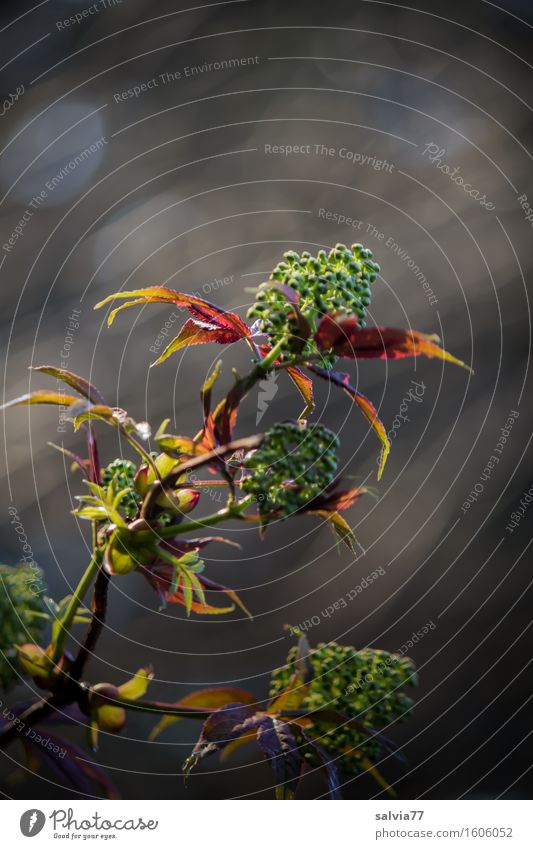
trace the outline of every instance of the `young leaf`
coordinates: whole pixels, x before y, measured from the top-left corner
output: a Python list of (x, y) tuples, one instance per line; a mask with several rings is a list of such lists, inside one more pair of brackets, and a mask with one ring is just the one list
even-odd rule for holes
[(319, 511), (317, 511), (317, 514), (323, 517), (331, 526), (335, 534), (338, 536), (339, 540), (345, 544), (353, 554), (361, 554), (357, 549), (357, 542), (351, 528), (342, 516), (336, 512)]
[(341, 357), (353, 359), (367, 358), (392, 359), (423, 355), (430, 358), (435, 357), (463, 367), (472, 372), (470, 367), (440, 347), (438, 336), (425, 334), (418, 331), (383, 327), (359, 328), (357, 319), (353, 317), (339, 318), (327, 314), (321, 321), (314, 339), (320, 350), (328, 350)]
[(367, 487), (356, 487), (344, 490), (336, 490), (338, 482), (334, 482), (334, 484), (328, 487), (308, 504), (304, 512), (309, 512), (322, 511), (323, 513), (341, 511), (350, 507), (363, 495), (369, 491)]
[(268, 714), (277, 714), (290, 710), (299, 710), (309, 692), (309, 687), (314, 675), (314, 670), (309, 658), (310, 654), (310, 647), (306, 636), (298, 632), (299, 636), (294, 672), (288, 685), (283, 691), (270, 702), (268, 709)]
[(330, 381), (341, 388), (357, 405), (361, 410), (378, 436), (382, 444), (382, 448), (378, 470), (378, 480), (380, 480), (390, 449), (390, 441), (384, 426), (378, 416), (377, 411), (369, 399), (355, 389), (349, 382), (350, 377), (349, 374), (332, 371), (328, 371), (316, 366), (307, 366), (311, 371), (318, 376)]
[(153, 678), (153, 670), (151, 666), (147, 666), (139, 669), (131, 679), (118, 687), (118, 690), (121, 697), (128, 699), (138, 699), (145, 695), (149, 683)]
[(75, 406), (71, 407), (68, 412), (68, 418), (73, 421), (75, 430), (78, 430), (82, 423), (86, 421), (100, 420), (110, 425), (121, 428), (125, 434), (133, 434), (145, 442), (150, 436), (150, 427), (147, 422), (137, 422), (129, 416), (127, 412), (121, 408), (114, 408), (101, 404), (92, 404), (88, 400), (82, 401), (78, 400)]
[(315, 406), (313, 391), (313, 384), (311, 379), (307, 376), (297, 367), (287, 368), (287, 373), (290, 378), (300, 393), (306, 405), (299, 417), (299, 420), (303, 420), (313, 413)]
[(275, 776), (278, 787), (283, 789), (283, 798), (288, 798), (284, 795), (288, 791), (292, 798), (298, 784), (305, 763), (299, 746), (289, 724), (275, 716), (265, 716), (258, 727), (257, 736), (257, 741)]
[(67, 457), (71, 460), (71, 471), (74, 471), (75, 466), (78, 466), (81, 471), (85, 474), (89, 474), (90, 464), (90, 460), (84, 460), (76, 454), (68, 449), (67, 449), (52, 442), (48, 442), (47, 444)]
[(248, 618), (253, 619), (253, 616), (241, 600), (237, 593), (233, 590), (203, 576), (202, 575), (201, 582), (206, 589), (224, 593), (230, 597), (241, 609), (245, 613)]
[(327, 779), (328, 791), (328, 798), (331, 800), (336, 800), (341, 798), (339, 793), (340, 781), (337, 769), (335, 765), (326, 752), (322, 747), (318, 745), (314, 739), (308, 736), (300, 729), (300, 733), (307, 744), (318, 756), (322, 762)]
[[(207, 688), (201, 690), (193, 691), (173, 705), (177, 708), (186, 708), (190, 707), (201, 708), (206, 708), (214, 711), (231, 703), (241, 703), (247, 705), (252, 705), (256, 703), (255, 697), (252, 693), (236, 688)], [(149, 740), (153, 741), (164, 730), (180, 720), (180, 717), (166, 715), (159, 721), (150, 734)]]
[(39, 390), (34, 392), (28, 393), (10, 401), (0, 406), (0, 410), (4, 410), (16, 406), (46, 404), (68, 407), (79, 402), (79, 397), (68, 395), (60, 392), (47, 390)]
[(183, 436), (176, 436), (164, 433), (154, 438), (161, 451), (176, 459), (180, 459), (185, 454), (191, 456), (199, 456), (205, 452), (206, 448), (199, 443), (195, 442), (192, 438)]
[(370, 760), (370, 759), (366, 757), (362, 759), (362, 764), (374, 779), (385, 791), (391, 798), (396, 798), (397, 794), (385, 779)]
[(210, 343), (227, 344), (231, 344), (239, 340), (242, 336), (234, 330), (225, 328), (220, 328), (215, 325), (210, 325), (198, 322), (193, 319), (188, 319), (172, 342), (166, 347), (158, 359), (150, 365), (152, 367), (160, 364), (174, 353), (185, 347)]
[(122, 309), (144, 303), (169, 303), (187, 308), (196, 319), (215, 325), (220, 329), (235, 330), (239, 335), (238, 339), (250, 336), (250, 331), (247, 325), (235, 313), (229, 312), (197, 296), (178, 292), (174, 290), (159, 286), (154, 286), (137, 290), (114, 293), (95, 305), (94, 309), (98, 309), (116, 299), (129, 298), (135, 299), (112, 311), (108, 317), (108, 324), (111, 325), (117, 313)]
[(93, 403), (98, 404), (105, 404), (105, 401), (100, 391), (92, 384), (84, 378), (68, 370), (46, 365), (45, 366), (31, 367), (31, 370), (49, 375), (65, 383), (75, 390), (81, 395)]
[(191, 755), (184, 764), (183, 768), (186, 776), (197, 763), (205, 757), (220, 751), (232, 741), (258, 727), (266, 714), (257, 714), (253, 707), (237, 703), (230, 703), (212, 713), (204, 723), (200, 737)]

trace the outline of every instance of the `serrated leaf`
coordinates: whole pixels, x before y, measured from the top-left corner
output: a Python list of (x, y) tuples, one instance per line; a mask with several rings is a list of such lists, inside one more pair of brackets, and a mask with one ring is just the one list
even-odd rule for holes
[(153, 286), (136, 290), (116, 292), (95, 305), (95, 310), (111, 302), (115, 299), (133, 298), (134, 299), (112, 311), (108, 318), (108, 324), (112, 324), (115, 317), (118, 312), (128, 307), (145, 303), (169, 303), (187, 308), (197, 319), (211, 324), (215, 324), (220, 328), (224, 328), (236, 331), (241, 337), (248, 336), (250, 332), (247, 326), (237, 314), (227, 311), (197, 296), (179, 292), (160, 286)]
[(390, 441), (384, 426), (380, 419), (372, 402), (350, 384), (350, 376), (347, 374), (323, 369), (316, 366), (309, 366), (310, 371), (324, 379), (328, 380), (341, 388), (352, 400), (360, 409), (369, 422), (379, 438), (382, 444), (382, 448), (378, 470), (378, 480), (380, 480), (390, 449)]
[(243, 337), (234, 330), (200, 323), (193, 319), (188, 319), (172, 342), (167, 346), (157, 360), (152, 363), (151, 367), (161, 364), (173, 354), (186, 347), (210, 343), (227, 344), (232, 344)]
[[(193, 691), (174, 704), (175, 708), (205, 708), (215, 710), (231, 703), (241, 703), (247, 705), (255, 704), (255, 696), (250, 692), (236, 688), (207, 688), (201, 690)], [(179, 721), (181, 717), (166, 715), (159, 721), (150, 734), (149, 739), (153, 741), (162, 731)]]
[(0, 406), (0, 410), (4, 410), (9, 408), (18, 406), (48, 404), (58, 406), (63, 406), (68, 407), (79, 402), (79, 398), (75, 396), (71, 396), (60, 392), (47, 390), (38, 390), (33, 392), (22, 395)]
[(357, 318), (326, 315), (320, 322), (315, 338), (319, 350), (331, 351), (338, 356), (353, 359), (369, 358), (394, 359), (423, 355), (430, 358), (438, 358), (460, 366), (472, 371), (470, 367), (440, 347), (438, 335), (432, 334), (425, 334), (418, 331), (377, 326), (370, 328), (360, 328)]
[(257, 728), (257, 741), (275, 776), (277, 785), (283, 795), (282, 798), (286, 798), (287, 791), (293, 796), (299, 782), (304, 764), (301, 749), (289, 724), (275, 716), (265, 716)]
[(31, 370), (49, 375), (65, 383), (76, 390), (81, 395), (88, 399), (93, 403), (98, 404), (105, 404), (104, 398), (101, 392), (92, 384), (84, 378), (68, 370), (52, 366), (46, 365), (45, 366), (31, 367)]
[(239, 703), (230, 703), (212, 713), (204, 723), (200, 737), (191, 755), (186, 761), (183, 768), (186, 775), (203, 758), (221, 750), (233, 740), (257, 727), (265, 714), (256, 714), (253, 707)]
[(314, 670), (310, 658), (310, 648), (306, 635), (299, 633), (296, 657), (294, 661), (294, 671), (286, 688), (268, 704), (268, 714), (279, 714), (289, 710), (298, 710), (302, 705), (309, 692), (309, 688), (314, 675)]
[(338, 537), (340, 541), (344, 543), (350, 550), (354, 554), (361, 553), (357, 548), (357, 541), (352, 530), (344, 518), (339, 513), (335, 512), (331, 513), (327, 511), (320, 511), (314, 511), (326, 520), (330, 525), (334, 532)]
[(328, 789), (328, 795), (329, 799), (334, 800), (340, 799), (340, 794), (339, 789), (340, 785), (340, 781), (337, 769), (334, 763), (329, 756), (327, 752), (310, 737), (301, 730), (299, 731), (307, 744), (318, 756), (322, 763), (322, 767), (326, 774)]
[(306, 419), (308, 415), (312, 414), (315, 408), (312, 380), (297, 367), (293, 367), (286, 370), (288, 375), (298, 390), (304, 401), (306, 406), (298, 418), (302, 420)]
[(206, 589), (224, 593), (230, 597), (241, 610), (245, 613), (248, 618), (253, 619), (253, 616), (244, 604), (236, 592), (230, 588), (227, 587), (203, 576), (202, 575), (201, 581)]

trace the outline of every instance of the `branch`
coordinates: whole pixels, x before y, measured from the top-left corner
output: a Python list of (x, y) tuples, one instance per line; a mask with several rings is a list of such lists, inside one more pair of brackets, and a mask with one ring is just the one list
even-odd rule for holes
[(4, 726), (0, 731), (0, 749), (5, 747), (17, 737), (25, 728), (30, 723), (37, 724), (58, 709), (66, 704), (64, 698), (56, 695), (53, 695), (49, 697), (40, 699), (32, 704), (21, 714)]
[(95, 582), (92, 602), (91, 606), (92, 612), (92, 616), (91, 621), (79, 650), (78, 654), (73, 662), (69, 672), (70, 677), (79, 682), (82, 675), (86, 664), (93, 653), (104, 626), (107, 607), (107, 596), (109, 584), (109, 576), (102, 566), (100, 566)]

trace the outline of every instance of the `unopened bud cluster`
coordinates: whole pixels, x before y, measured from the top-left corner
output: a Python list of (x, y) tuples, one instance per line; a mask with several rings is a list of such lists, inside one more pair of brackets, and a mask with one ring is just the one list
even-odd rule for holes
[[(345, 776), (355, 775), (364, 768), (363, 759), (377, 760), (381, 753), (380, 737), (371, 733), (383, 728), (396, 720), (405, 719), (414, 702), (402, 690), (407, 684), (416, 685), (417, 681), (414, 663), (410, 658), (380, 650), (366, 648), (359, 650), (332, 642), (318, 644), (308, 656), (315, 674), (303, 706), (307, 711), (333, 710), (346, 717), (357, 719), (369, 732), (360, 727), (352, 727), (339, 721), (337, 727), (318, 721), (312, 726), (311, 736), (318, 738), (321, 746), (334, 756), (346, 755), (337, 762)], [(277, 696), (289, 685), (294, 674), (297, 655), (297, 646), (290, 650), (285, 667), (272, 672), (270, 696)], [(315, 766), (320, 765), (315, 755), (311, 751), (305, 756)]]
[(275, 424), (267, 433), (263, 442), (245, 461), (244, 466), (250, 474), (242, 480), (242, 490), (254, 496), (263, 520), (273, 514), (283, 518), (304, 507), (324, 490), (334, 479), (338, 462), (336, 452), (340, 441), (333, 432), (321, 425), (306, 426), (290, 422)]
[(270, 344), (274, 345), (282, 339), (286, 339), (283, 353), (288, 357), (296, 353), (316, 353), (312, 339), (308, 340), (302, 349), (301, 329), (292, 304), (277, 284), (284, 284), (299, 294), (298, 309), (311, 325), (311, 338), (322, 316), (326, 314), (339, 313), (358, 316), (359, 326), (364, 327), (367, 309), (371, 302), (371, 285), (375, 280), (380, 269), (372, 259), (372, 252), (358, 243), (349, 248), (342, 244), (338, 244), (328, 253), (321, 249), (315, 258), (305, 251), (300, 255), (293, 251), (287, 251), (282, 262), (277, 265), (267, 281), (259, 287), (254, 305), (249, 310), (247, 317), (260, 320), (259, 332), (268, 335)]
[(134, 488), (134, 481), (137, 470), (135, 464), (128, 460), (119, 458), (110, 463), (103, 471), (102, 480), (104, 486), (108, 486), (114, 480), (116, 491), (130, 490), (123, 497), (121, 501), (121, 508), (128, 519), (133, 520), (137, 515), (140, 504), (142, 500), (140, 495)]

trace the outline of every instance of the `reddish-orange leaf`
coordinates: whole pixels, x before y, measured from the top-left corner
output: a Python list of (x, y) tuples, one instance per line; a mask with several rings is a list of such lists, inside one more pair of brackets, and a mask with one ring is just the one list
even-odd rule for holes
[(341, 388), (359, 407), (367, 419), (378, 436), (382, 444), (382, 448), (378, 470), (378, 481), (381, 477), (390, 449), (390, 442), (383, 424), (380, 419), (374, 406), (369, 399), (353, 387), (349, 382), (349, 374), (332, 371), (327, 371), (316, 366), (308, 366), (312, 372), (325, 379), (329, 380)]
[(466, 368), (471, 371), (470, 367), (440, 347), (438, 336), (425, 334), (418, 331), (383, 327), (359, 328), (357, 319), (353, 317), (338, 318), (328, 315), (321, 320), (315, 339), (320, 350), (329, 350), (341, 357), (353, 359), (367, 358), (392, 359), (423, 355), (430, 358), (438, 358)]
[(356, 487), (344, 490), (326, 490), (308, 505), (308, 509), (313, 510), (320, 510), (325, 513), (345, 510), (353, 505), (359, 498), (359, 497), (367, 492), (367, 487)]
[(195, 295), (183, 293), (161, 286), (154, 286), (141, 289), (114, 293), (98, 303), (93, 308), (97, 309), (111, 302), (115, 299), (134, 299), (112, 311), (107, 319), (110, 325), (119, 311), (128, 307), (145, 303), (169, 303), (187, 308), (197, 319), (205, 322), (215, 324), (220, 328), (237, 331), (240, 338), (250, 335), (250, 330), (240, 317), (234, 313), (226, 311), (219, 307)]
[[(194, 691), (188, 694), (177, 702), (172, 705), (177, 708), (206, 708), (213, 711), (232, 703), (241, 703), (251, 705), (256, 704), (256, 699), (254, 695), (248, 691), (242, 690), (238, 688), (207, 688), (200, 690)], [(149, 740), (153, 741), (163, 730), (177, 722), (180, 721), (180, 717), (165, 715), (156, 725), (149, 736)]]
[(220, 608), (194, 600), (188, 605), (183, 592), (181, 588), (178, 588), (174, 594), (166, 598), (166, 601), (172, 603), (176, 603), (189, 608), (189, 610), (199, 614), (216, 615), (220, 615), (233, 612), (235, 608), (234, 604), (228, 607)]
[(254, 619), (251, 613), (246, 607), (238, 595), (235, 591), (208, 578), (202, 575), (200, 580), (205, 589), (224, 593), (233, 600), (250, 619)]
[(297, 367), (290, 368), (287, 368), (287, 373), (303, 398), (306, 406), (298, 418), (303, 419), (314, 412), (315, 406), (313, 392), (313, 385), (312, 380)]
[(172, 342), (166, 348), (158, 359), (150, 365), (155, 366), (163, 362), (174, 353), (185, 347), (215, 342), (219, 344), (231, 344), (239, 340), (242, 337), (236, 331), (211, 325), (200, 324), (193, 319), (188, 319)]

